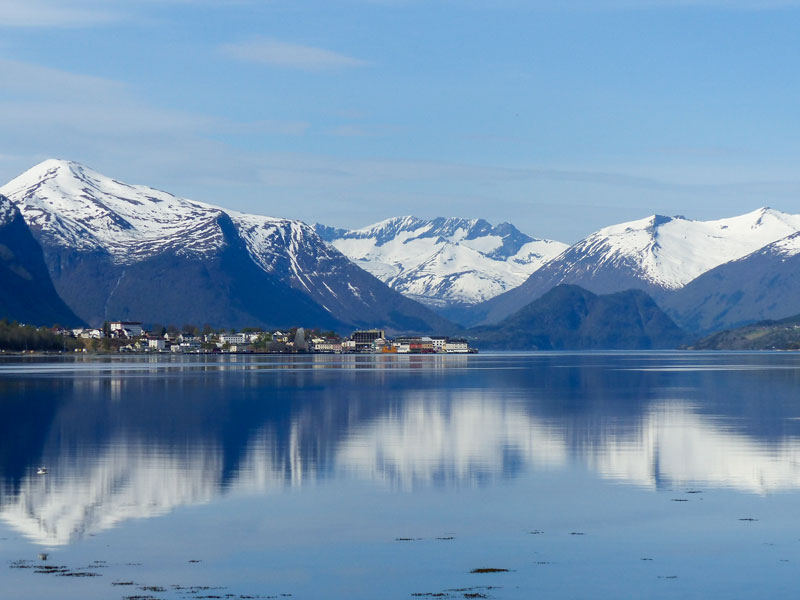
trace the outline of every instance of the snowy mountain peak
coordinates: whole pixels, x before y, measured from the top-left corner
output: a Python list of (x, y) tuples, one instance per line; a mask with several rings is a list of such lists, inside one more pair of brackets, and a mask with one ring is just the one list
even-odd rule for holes
[(532, 238), (506, 222), (495, 226), (482, 219), (446, 218), (422, 219), (411, 215), (391, 218), (357, 230), (338, 229), (319, 225), (314, 226), (320, 236), (359, 265), (398, 291), (430, 305), (439, 306), (477, 303), (519, 285), (535, 270), (568, 246), (557, 242)]
[(743, 215), (711, 221), (689, 220), (682, 216), (670, 217), (655, 215), (639, 220), (606, 227), (592, 234), (571, 248), (570, 254), (595, 254), (592, 263), (595, 270), (606, 264), (626, 264), (639, 272), (641, 277), (652, 284), (669, 289), (679, 288), (703, 273), (721, 264), (737, 259), (800, 230), (800, 215), (792, 215), (764, 207)]
[(49, 159), (28, 170), (1, 188), (0, 193), (7, 195), (19, 208), (30, 227), (41, 232), (42, 237), (56, 244), (83, 250), (107, 251), (118, 263), (133, 262), (172, 247), (186, 253), (203, 253), (218, 247), (223, 241), (215, 224), (222, 211), (215, 207), (175, 197), (171, 194), (149, 187), (125, 184), (72, 161)]
[(29, 225), (38, 230), (49, 243), (75, 249), (108, 252), (117, 264), (130, 264), (171, 249), (187, 255), (203, 255), (218, 249), (225, 243), (219, 223), (221, 218), (229, 217), (246, 243), (254, 260), (266, 271), (288, 271), (301, 277), (298, 255), (304, 252), (316, 258), (331, 258), (331, 252), (308, 225), (298, 221), (242, 213), (187, 199), (147, 186), (126, 184), (73, 161), (49, 159), (28, 170), (1, 188), (0, 193), (7, 194), (20, 209)]

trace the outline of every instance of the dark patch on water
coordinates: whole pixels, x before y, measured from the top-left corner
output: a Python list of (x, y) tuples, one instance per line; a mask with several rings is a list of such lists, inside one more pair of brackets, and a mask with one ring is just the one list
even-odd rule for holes
[(470, 570), (470, 574), (479, 574), (494, 573), (509, 572), (509, 570), (504, 568), (486, 567), (481, 568), (477, 568)]

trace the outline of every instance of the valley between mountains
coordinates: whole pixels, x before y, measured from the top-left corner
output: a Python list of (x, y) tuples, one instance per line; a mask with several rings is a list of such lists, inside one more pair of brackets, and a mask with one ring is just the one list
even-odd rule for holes
[(53, 159), (42, 162), (0, 188), (0, 317), (40, 325), (98, 324), (114, 319), (177, 324), (192, 323), (231, 328), (309, 326), (342, 331), (376, 326), (393, 332), (466, 336), (487, 348), (521, 349), (674, 347), (713, 332), (771, 319), (784, 319), (800, 312), (800, 216), (762, 208), (739, 216), (710, 221), (656, 215), (604, 228), (571, 245), (521, 232), (511, 223), (492, 224), (482, 219), (394, 217), (364, 228), (351, 230), (281, 218), (248, 214), (182, 198), (150, 187), (124, 183), (74, 162)]

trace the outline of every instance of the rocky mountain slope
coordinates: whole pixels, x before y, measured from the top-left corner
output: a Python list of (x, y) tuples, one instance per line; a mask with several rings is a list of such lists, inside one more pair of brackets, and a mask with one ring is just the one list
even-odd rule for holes
[(800, 233), (795, 233), (768, 245), (742, 258), (720, 265), (697, 278), (681, 289), (663, 299), (662, 305), (691, 331), (707, 332), (736, 327), (756, 321), (771, 319), (780, 319), (800, 313)]
[(566, 244), (550, 240), (536, 239), (524, 234), (507, 222), (494, 226), (481, 219), (438, 218), (428, 220), (408, 216), (394, 218), (357, 230), (337, 229), (320, 225), (315, 226), (321, 237), (356, 263), (398, 291), (427, 305), (441, 309), (470, 305), (481, 302), (520, 285), (535, 271), (566, 248)]
[(694, 221), (679, 217), (654, 216), (601, 229), (571, 247), (536, 271), (520, 286), (474, 307), (468, 317), (471, 323), (488, 323), (500, 321), (557, 285), (564, 283), (579, 285), (596, 293), (610, 293), (632, 288), (644, 290), (659, 302), (701, 275), (718, 266), (743, 257), (773, 242), (800, 231), (800, 215), (791, 215), (763, 208), (740, 216), (712, 221)]
[(95, 324), (108, 319), (136, 319), (148, 322), (209, 324), (223, 326), (303, 324), (339, 328), (378, 326), (405, 331), (450, 330), (451, 324), (419, 304), (390, 289), (323, 242), (311, 227), (294, 220), (249, 215), (185, 199), (145, 186), (128, 185), (73, 162), (50, 159), (39, 164), (0, 188), (14, 203), (41, 244), (50, 274), (60, 295), (81, 318)]
[(0, 318), (38, 326), (58, 324), (65, 326), (79, 325), (81, 321), (67, 306), (56, 292), (44, 261), (42, 250), (30, 232), (20, 213), (7, 197), (0, 195)]

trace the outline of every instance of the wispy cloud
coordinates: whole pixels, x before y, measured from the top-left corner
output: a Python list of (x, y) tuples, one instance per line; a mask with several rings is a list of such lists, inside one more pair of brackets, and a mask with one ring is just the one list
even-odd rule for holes
[(248, 166), (248, 153), (226, 143), (230, 137), (235, 142), (247, 137), (303, 136), (311, 126), (309, 122), (285, 120), (234, 121), (228, 118), (161, 107), (142, 97), (133, 86), (116, 80), (76, 73), (30, 63), (0, 58), (0, 136), (6, 149), (14, 149), (14, 155), (0, 155), (0, 184), (38, 161), (51, 156), (61, 156), (82, 161), (101, 169), (125, 164), (119, 176), (134, 181), (151, 182), (164, 188), (180, 190), (181, 185), (190, 187), (209, 178), (226, 179), (228, 185), (253, 180), (253, 166)]
[[(589, 10), (593, 11), (612, 10), (635, 10), (661, 8), (711, 8), (723, 10), (739, 10), (756, 11), (792, 8), (800, 7), (800, 0), (490, 0), (471, 0), (465, 5), (470, 6), (490, 6), (497, 9), (520, 7), (528, 9), (563, 10)], [(361, 0), (371, 4), (390, 4), (392, 0)], [(408, 0), (404, 3), (411, 4), (413, 0)], [(464, 7), (465, 0), (459, 3)], [(400, 4), (401, 0), (395, 0)]]
[(284, 68), (308, 70), (331, 70), (364, 66), (369, 62), (330, 50), (322, 48), (285, 42), (273, 39), (258, 39), (249, 41), (227, 44), (220, 47), (221, 52), (230, 58)]
[(248, 134), (253, 135), (299, 136), (306, 134), (311, 127), (311, 122), (305, 121), (259, 120), (261, 121), (241, 122), (221, 121), (214, 129), (215, 133), (242, 135)]
[(115, 22), (123, 22), (137, 19), (141, 21), (143, 12), (150, 8), (166, 4), (190, 6), (201, 4), (223, 9), (250, 4), (259, 0), (0, 0), (0, 28), (74, 28), (100, 26)]
[[(109, 135), (124, 133), (162, 132), (179, 130), (190, 131), (210, 122), (209, 118), (156, 108), (138, 99), (128, 85), (119, 81), (69, 72), (24, 62), (0, 59), (0, 89), (3, 93), (3, 99), (0, 103), (0, 130), (26, 128), (33, 134), (36, 130), (56, 127), (62, 130)], [(52, 94), (55, 88), (59, 94)]]
[(54, 0), (0, 0), (0, 27), (80, 27), (91, 26), (108, 23), (122, 19), (123, 15), (120, 11), (108, 9), (114, 2), (107, 2), (103, 3), (88, 1)]
[(276, 120), (236, 121), (221, 117), (160, 108), (139, 98), (131, 86), (121, 81), (66, 71), (30, 63), (0, 58), (0, 131), (23, 130), (34, 136), (38, 132), (52, 130), (77, 132), (110, 137), (128, 134), (139, 136), (150, 133), (194, 133), (201, 134), (299, 136), (305, 134), (311, 126), (310, 122)]

